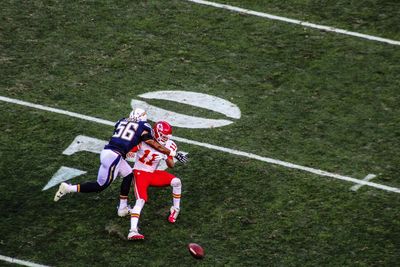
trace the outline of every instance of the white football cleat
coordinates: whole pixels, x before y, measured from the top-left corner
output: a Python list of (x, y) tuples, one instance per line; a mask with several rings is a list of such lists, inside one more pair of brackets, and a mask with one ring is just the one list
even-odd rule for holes
[(171, 223), (175, 223), (179, 214), (180, 210), (181, 209), (178, 209), (173, 206), (170, 209), (170, 214), (168, 218), (168, 221)]
[(69, 189), (69, 185), (67, 183), (63, 182), (64, 183), (61, 183), (58, 190), (55, 195), (54, 200), (56, 203), (62, 196), (67, 195), (65, 194), (72, 192)]
[(130, 214), (130, 208), (129, 206), (125, 206), (125, 207), (120, 209), (119, 207), (117, 213), (119, 217), (124, 217)]
[(144, 239), (144, 235), (140, 234), (136, 229), (131, 229), (129, 232), (128, 236), (128, 240), (142, 240)]

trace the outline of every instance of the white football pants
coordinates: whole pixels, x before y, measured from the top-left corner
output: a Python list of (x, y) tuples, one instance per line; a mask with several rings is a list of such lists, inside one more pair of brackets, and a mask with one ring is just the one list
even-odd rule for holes
[(100, 156), (100, 160), (101, 164), (98, 173), (97, 182), (102, 186), (106, 184), (109, 184), (115, 180), (117, 176), (124, 177), (132, 173), (132, 169), (125, 159), (119, 154), (109, 149), (102, 149)]

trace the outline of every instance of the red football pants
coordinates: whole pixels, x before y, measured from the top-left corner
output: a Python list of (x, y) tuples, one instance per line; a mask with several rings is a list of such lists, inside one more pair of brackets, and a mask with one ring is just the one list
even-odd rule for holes
[(134, 170), (134, 179), (133, 183), (135, 194), (136, 199), (144, 199), (147, 203), (148, 197), (147, 190), (149, 186), (160, 187), (170, 186), (172, 179), (176, 177), (176, 176), (169, 173), (167, 171), (157, 170), (152, 173), (140, 170)]

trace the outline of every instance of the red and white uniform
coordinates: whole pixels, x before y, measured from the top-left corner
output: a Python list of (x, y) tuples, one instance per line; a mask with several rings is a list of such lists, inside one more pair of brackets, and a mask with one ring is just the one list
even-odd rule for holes
[[(138, 147), (135, 159), (134, 170), (134, 185), (135, 195), (136, 199), (143, 199), (146, 201), (148, 200), (147, 189), (150, 186), (158, 187), (171, 186), (171, 180), (177, 176), (171, 174), (166, 171), (162, 170), (156, 170), (162, 160), (164, 160), (167, 156), (160, 152), (143, 142), (141, 142)], [(177, 146), (172, 140), (168, 140), (165, 144), (165, 147), (176, 152)], [(169, 159), (173, 159), (171, 156)]]

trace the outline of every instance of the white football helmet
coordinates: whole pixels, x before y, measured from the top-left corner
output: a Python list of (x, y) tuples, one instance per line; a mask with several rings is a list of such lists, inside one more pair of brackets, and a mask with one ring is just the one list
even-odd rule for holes
[(140, 108), (136, 108), (136, 109), (131, 111), (129, 115), (129, 120), (135, 122), (143, 121), (147, 121), (147, 116), (146, 111)]

